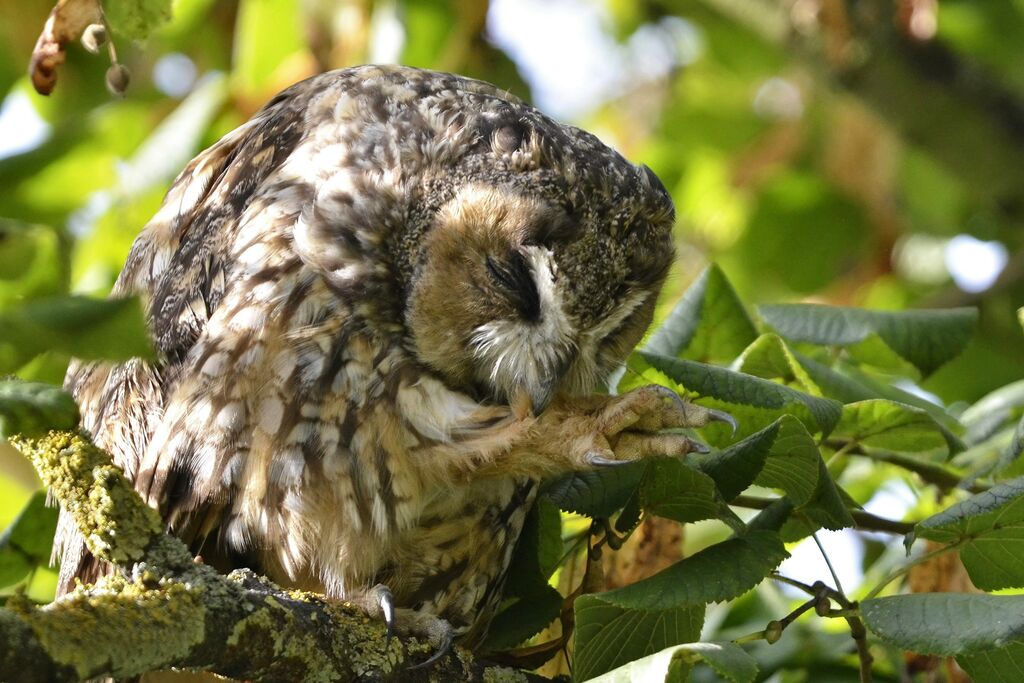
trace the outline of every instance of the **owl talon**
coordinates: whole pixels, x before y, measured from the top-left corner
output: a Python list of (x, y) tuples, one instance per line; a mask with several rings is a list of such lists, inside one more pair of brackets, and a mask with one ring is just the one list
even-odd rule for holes
[(379, 584), (370, 589), (370, 596), (375, 602), (379, 608), (386, 627), (385, 642), (385, 649), (389, 647), (395, 631), (395, 608), (393, 595), (390, 589), (384, 584)]
[(425, 634), (430, 642), (435, 645), (435, 651), (429, 658), (423, 661), (407, 668), (413, 670), (428, 668), (450, 653), (454, 640), (454, 630), (448, 622), (440, 618), (436, 618), (428, 627), (428, 632)]
[(729, 413), (715, 409), (708, 409), (708, 420), (726, 423), (731, 427), (732, 436), (735, 436), (738, 430), (739, 425), (737, 420)]
[(691, 450), (691, 452), (703, 454), (708, 454), (711, 450), (710, 446), (700, 441), (693, 439), (689, 439)]
[(603, 451), (589, 451), (584, 457), (585, 464), (595, 467), (608, 467), (619, 466), (631, 462), (628, 460), (620, 460), (607, 457)]
[(685, 409), (686, 405), (685, 401), (678, 393), (667, 387), (660, 385), (648, 385), (651, 393), (657, 394), (664, 398), (669, 400), (673, 403)]

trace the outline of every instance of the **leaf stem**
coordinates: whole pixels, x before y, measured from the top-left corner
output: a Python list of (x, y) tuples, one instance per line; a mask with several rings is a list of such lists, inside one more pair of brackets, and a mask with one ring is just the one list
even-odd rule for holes
[(736, 644), (741, 644), (750, 642), (754, 642), (765, 639), (765, 630), (755, 632), (736, 638), (732, 641)]
[(838, 592), (845, 594), (843, 588), (833, 565), (816, 533), (812, 533), (811, 536), (825, 562), (828, 569), (832, 577)]
[(857, 445), (856, 441), (851, 440), (839, 447), (829, 458), (826, 463), (826, 467), (829, 468), (841, 457), (849, 453)]

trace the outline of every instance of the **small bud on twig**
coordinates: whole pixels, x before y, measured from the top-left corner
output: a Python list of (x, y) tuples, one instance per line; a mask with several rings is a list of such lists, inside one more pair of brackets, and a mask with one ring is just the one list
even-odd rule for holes
[(130, 72), (125, 66), (119, 63), (115, 63), (106, 71), (106, 84), (109, 91), (116, 96), (123, 97), (130, 81)]
[(81, 43), (86, 50), (94, 54), (98, 54), (100, 49), (105, 45), (108, 39), (108, 35), (106, 27), (101, 23), (93, 23), (86, 27), (81, 37)]

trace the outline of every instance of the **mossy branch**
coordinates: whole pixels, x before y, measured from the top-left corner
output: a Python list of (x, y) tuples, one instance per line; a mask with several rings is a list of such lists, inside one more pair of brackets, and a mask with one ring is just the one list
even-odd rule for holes
[(11, 439), (16, 447), (28, 456), (61, 505), (72, 514), (92, 553), (121, 570), (91, 586), (83, 586), (42, 608), (14, 597), (0, 613), (0, 680), (15, 683), (75, 681), (103, 675), (126, 677), (160, 669), (177, 668), (211, 671), (228, 677), (259, 681), (349, 681), (404, 680), (526, 681), (547, 679), (511, 669), (489, 665), (458, 649), (429, 668), (409, 668), (430, 654), (430, 646), (411, 639), (386, 641), (383, 625), (350, 604), (329, 601), (315, 594), (285, 590), (245, 569), (221, 576), (211, 567), (194, 560), (183, 542), (165, 533), (159, 515), (144, 503), (107, 453), (79, 433), (55, 432), (38, 439)]

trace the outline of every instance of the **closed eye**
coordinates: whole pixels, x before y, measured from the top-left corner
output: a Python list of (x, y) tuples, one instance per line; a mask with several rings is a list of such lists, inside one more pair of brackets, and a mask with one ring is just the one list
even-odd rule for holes
[(490, 256), (486, 256), (486, 265), (488, 273), (496, 285), (503, 290), (525, 319), (532, 321), (540, 320), (540, 300), (533, 274), (529, 266), (520, 252), (511, 249), (506, 259), (500, 260), (495, 259)]

